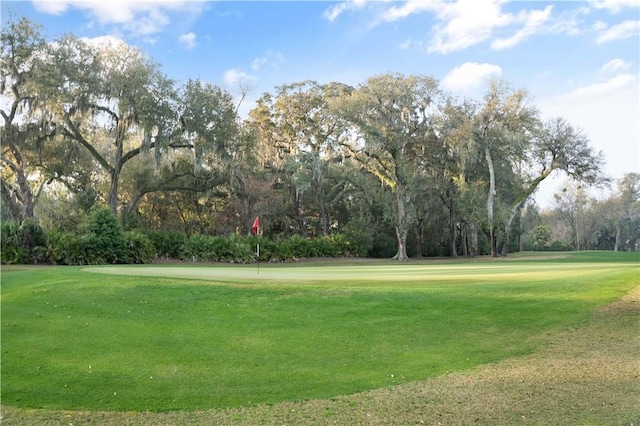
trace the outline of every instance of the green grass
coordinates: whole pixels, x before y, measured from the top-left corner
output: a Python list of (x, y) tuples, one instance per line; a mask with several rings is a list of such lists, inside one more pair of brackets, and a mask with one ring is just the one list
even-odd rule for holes
[(125, 411), (162, 411), (233, 407), (330, 397), (398, 385), (531, 353), (546, 344), (549, 335), (581, 325), (598, 307), (608, 304), (639, 284), (637, 253), (581, 253), (551, 257), (518, 257), (502, 260), (428, 262), (401, 264), (382, 262), (363, 262), (279, 265), (262, 265), (258, 274), (256, 267), (211, 265), (2, 268), (2, 404), (26, 408)]

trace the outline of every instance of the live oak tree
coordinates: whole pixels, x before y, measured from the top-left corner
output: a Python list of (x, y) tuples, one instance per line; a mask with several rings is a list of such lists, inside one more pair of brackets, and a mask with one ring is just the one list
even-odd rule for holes
[(516, 181), (516, 195), (509, 207), (509, 215), (504, 228), (505, 237), (502, 247), (502, 255), (507, 255), (508, 236), (517, 215), (524, 204), (536, 190), (541, 182), (548, 177), (556, 170), (561, 171), (576, 181), (591, 185), (603, 181), (601, 167), (603, 162), (602, 155), (594, 151), (585, 135), (562, 118), (556, 117), (544, 123), (528, 138), (521, 157), (521, 164), (515, 169), (519, 171)]
[(337, 155), (340, 141), (345, 137), (346, 121), (330, 108), (330, 104), (337, 98), (350, 91), (349, 87), (334, 82), (323, 86), (312, 80), (278, 87), (276, 100), (272, 106), (272, 120), (281, 139), (293, 150), (286, 167), (299, 193), (311, 190), (315, 195), (323, 235), (330, 234), (330, 206), (336, 202), (343, 192), (344, 183), (339, 181), (331, 187), (327, 187), (330, 169)]
[[(46, 59), (51, 65), (48, 76), (50, 82), (45, 87), (48, 96), (47, 107), (53, 114), (58, 125), (58, 132), (79, 144), (89, 152), (99, 166), (108, 175), (109, 185), (106, 201), (114, 212), (118, 211), (120, 176), (125, 165), (145, 151), (153, 149), (160, 153), (163, 146), (185, 147), (184, 143), (178, 136), (180, 132), (175, 119), (175, 94), (173, 81), (160, 72), (158, 65), (149, 60), (143, 52), (120, 42), (94, 45), (72, 36), (66, 36), (53, 43)], [(98, 146), (97, 135), (107, 141), (106, 145)]]
[(37, 170), (29, 160), (29, 155), (33, 156), (43, 141), (53, 136), (56, 130), (49, 113), (42, 108), (43, 99), (39, 87), (44, 65), (40, 59), (46, 46), (39, 27), (23, 18), (17, 22), (10, 18), (2, 28), (0, 36), (2, 47), (0, 65), (2, 76), (0, 83), (0, 90), (3, 102), (0, 111), (2, 122), (0, 137), (2, 141), (2, 150), (0, 157), (3, 168), (1, 179), (3, 211), (14, 218), (33, 218), (37, 197), (47, 178), (41, 175), (35, 180)]
[(409, 230), (415, 222), (415, 201), (419, 189), (415, 184), (414, 178), (419, 161), (426, 159), (422, 154), (430, 154), (424, 148), (428, 140), (433, 137), (432, 115), (439, 91), (436, 81), (430, 77), (414, 76), (406, 77), (400, 74), (386, 74), (369, 79), (355, 91), (345, 97), (340, 108), (347, 119), (354, 125), (357, 137), (350, 145), (351, 150), (363, 169), (377, 177), (382, 184), (392, 192), (394, 200), (393, 217), (398, 248), (394, 259), (407, 261), (407, 237)]
[[(530, 140), (531, 127), (535, 125), (537, 117), (537, 110), (530, 104), (527, 93), (523, 90), (512, 90), (504, 81), (492, 81), (475, 117), (474, 139), (484, 158), (489, 176), (489, 182), (486, 199), (487, 225), (486, 233), (490, 243), (491, 253), (494, 257), (498, 255), (498, 244), (496, 232), (498, 228), (495, 215), (497, 191), (498, 187), (497, 171), (499, 166), (507, 173), (510, 169), (507, 164), (512, 161), (511, 166), (524, 156), (523, 152)], [(508, 181), (513, 178), (508, 178), (503, 181)]]

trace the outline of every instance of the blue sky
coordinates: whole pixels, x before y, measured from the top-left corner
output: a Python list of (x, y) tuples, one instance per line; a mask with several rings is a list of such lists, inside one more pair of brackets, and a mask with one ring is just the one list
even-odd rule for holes
[[(261, 94), (282, 84), (311, 79), (322, 83), (338, 81), (356, 86), (372, 76), (388, 72), (429, 75), (439, 80), (443, 89), (460, 96), (481, 97), (488, 78), (501, 77), (515, 87), (527, 89), (544, 117), (563, 116), (587, 135), (596, 149), (604, 152), (607, 164), (605, 170), (610, 177), (619, 178), (629, 172), (640, 172), (640, 89), (639, 80), (640, 44), (640, 0), (544, 1), (469, 0), (339, 1), (209, 1), (151, 0), (137, 1), (115, 0), (62, 0), (58, 1), (2, 1), (3, 21), (9, 9), (15, 16), (26, 16), (43, 25), (47, 37), (52, 38), (68, 32), (89, 39), (112, 37), (141, 48), (160, 64), (164, 72), (179, 81), (196, 78), (219, 85), (237, 94), (239, 85), (252, 88), (241, 110), (246, 113)], [(537, 200), (544, 206), (550, 203), (552, 193), (563, 184), (563, 178), (557, 177), (542, 187)]]

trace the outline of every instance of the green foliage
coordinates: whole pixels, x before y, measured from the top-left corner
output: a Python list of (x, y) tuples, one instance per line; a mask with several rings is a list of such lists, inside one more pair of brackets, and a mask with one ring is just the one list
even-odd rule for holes
[(240, 237), (233, 237), (227, 238), (219, 236), (193, 235), (187, 239), (184, 245), (183, 256), (185, 260), (222, 262), (236, 262), (243, 263), (250, 262), (254, 257), (253, 252), (246, 240)]
[(278, 242), (276, 257), (282, 260), (289, 260), (295, 258), (308, 258), (313, 256), (311, 254), (313, 250), (311, 242), (312, 241), (296, 234), (289, 237)]
[(158, 257), (176, 259), (181, 258), (184, 244), (187, 239), (185, 233), (174, 231), (160, 231), (148, 230), (143, 232), (152, 242), (155, 249), (155, 255)]
[(396, 254), (397, 250), (397, 242), (396, 237), (387, 232), (381, 232), (373, 238), (372, 246), (369, 252), (369, 256), (376, 258), (391, 258)]
[(20, 223), (13, 221), (9, 221), (3, 222), (0, 228), (1, 251), (0, 256), (3, 264), (17, 264), (40, 263), (46, 261), (46, 251), (47, 239), (46, 235), (38, 223), (32, 219), (26, 219)]
[(52, 229), (47, 232), (48, 240), (47, 253), (46, 253), (49, 263), (61, 265), (73, 265), (82, 264), (84, 256), (83, 250), (79, 236), (69, 231), (58, 229)]
[(348, 252), (349, 254), (360, 257), (366, 257), (373, 248), (373, 241), (374, 239), (370, 224), (363, 218), (356, 217), (351, 219), (347, 224), (343, 230), (343, 235), (349, 241)]
[(135, 231), (130, 231), (124, 233), (127, 249), (127, 258), (129, 263), (139, 264), (152, 263), (154, 259), (156, 251), (153, 243), (145, 234)]
[(541, 250), (549, 249), (552, 239), (551, 229), (545, 225), (540, 225), (535, 228), (529, 232), (530, 248), (532, 250), (540, 251)]
[(85, 255), (82, 263), (91, 264), (118, 263), (125, 263), (127, 260), (126, 240), (121, 226), (111, 209), (105, 206), (95, 206), (91, 208), (85, 221), (80, 226), (81, 237), (80, 242)]

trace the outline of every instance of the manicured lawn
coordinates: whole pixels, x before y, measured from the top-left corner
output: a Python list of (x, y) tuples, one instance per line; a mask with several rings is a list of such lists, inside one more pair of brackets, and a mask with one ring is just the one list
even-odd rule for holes
[(599, 307), (607, 304), (638, 285), (638, 255), (623, 253), (578, 253), (567, 257), (555, 256), (476, 261), (407, 263), (363, 262), (274, 265), (250, 266), (215, 265), (67, 267), (2, 267), (2, 403), (9, 406), (77, 410), (165, 411), (231, 407), (330, 397), (401, 384), (533, 352), (545, 346), (549, 336), (581, 324)]

